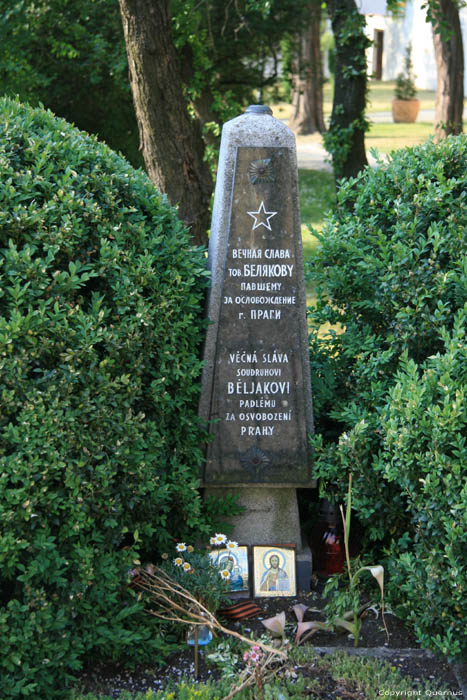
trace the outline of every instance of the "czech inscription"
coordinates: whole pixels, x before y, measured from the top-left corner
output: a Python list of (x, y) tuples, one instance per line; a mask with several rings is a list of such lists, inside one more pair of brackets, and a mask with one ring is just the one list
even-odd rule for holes
[(303, 363), (308, 361), (301, 350), (306, 347), (305, 296), (297, 206), (292, 194), (292, 172), (291, 155), (288, 148), (264, 148), (238, 147), (237, 152), (228, 240), (218, 330), (210, 414), (210, 430), (214, 437), (209, 447), (204, 482), (208, 484), (255, 483), (304, 483), (309, 481), (309, 451), (307, 434), (310, 430), (305, 397), (306, 391), (311, 391), (304, 383)]

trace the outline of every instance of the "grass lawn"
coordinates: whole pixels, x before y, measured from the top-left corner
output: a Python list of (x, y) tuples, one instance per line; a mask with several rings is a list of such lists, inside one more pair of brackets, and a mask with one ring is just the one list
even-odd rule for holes
[(299, 174), (300, 210), (302, 225), (302, 239), (304, 255), (306, 259), (313, 254), (317, 244), (316, 238), (311, 234), (310, 230), (311, 226), (318, 230), (322, 229), (326, 212), (333, 208), (335, 201), (335, 187), (333, 174), (325, 171), (308, 170), (300, 169)]
[(418, 122), (411, 124), (398, 124), (383, 122), (371, 123), (371, 126), (365, 137), (365, 142), (367, 150), (376, 149), (379, 153), (386, 154), (398, 149), (424, 143), (428, 138), (434, 134), (433, 122)]
[[(300, 169), (299, 174), (300, 208), (302, 227), (302, 238), (305, 266), (313, 258), (318, 242), (311, 229), (321, 231), (327, 214), (333, 209), (335, 202), (335, 190), (333, 174), (325, 171)], [(373, 149), (384, 155), (400, 148), (423, 143), (434, 133), (433, 122), (418, 122), (414, 124), (396, 124), (391, 121), (374, 121), (366, 135), (366, 150)], [(368, 116), (371, 122), (371, 115), (380, 112), (390, 112), (394, 89), (394, 82), (385, 83), (370, 81)], [(434, 109), (435, 93), (431, 91), (420, 91), (421, 109)], [(326, 119), (330, 116), (332, 104), (332, 86), (326, 83), (324, 91), (324, 108)], [(273, 106), (274, 117), (285, 119), (289, 117), (292, 105), (280, 103)], [(322, 144), (322, 138), (320, 134), (297, 136), (297, 144), (314, 142)], [(307, 300), (309, 307), (314, 304), (316, 298), (313, 282), (307, 279)], [(321, 333), (325, 333), (329, 329), (323, 328)]]
[[(368, 114), (378, 112), (387, 111), (391, 112), (392, 101), (394, 97), (395, 81), (384, 82), (371, 80), (369, 84)], [(430, 109), (434, 109), (435, 103), (435, 91), (427, 90), (418, 90), (417, 97), (421, 101), (420, 110)], [(332, 101), (331, 89), (329, 86), (328, 99)]]
[[(434, 134), (434, 123), (430, 121), (418, 121), (414, 124), (392, 123), (391, 105), (394, 95), (395, 81), (381, 82), (370, 80), (369, 85), (367, 116), (370, 122), (370, 128), (365, 137), (366, 150), (373, 153), (377, 152), (383, 156), (401, 148), (422, 144)], [(316, 250), (318, 243), (310, 228), (322, 231), (326, 216), (335, 206), (335, 187), (332, 173), (324, 171), (300, 169), (299, 174), (300, 207), (302, 226), (302, 237), (305, 266), (305, 271)], [(435, 91), (419, 90), (417, 96), (421, 100), (420, 110), (435, 110)], [(324, 118), (329, 122), (332, 106), (332, 85), (329, 81), (324, 87)], [(279, 119), (288, 119), (292, 110), (292, 105), (283, 102), (272, 105), (273, 115)], [(322, 144), (322, 136), (317, 133), (297, 137), (297, 146), (313, 143)], [(312, 280), (306, 280), (308, 306), (314, 305), (316, 297)], [(388, 113), (385, 120), (381, 122), (381, 113)], [(467, 122), (463, 123), (467, 132)], [(327, 329), (323, 328), (321, 332), (326, 333)]]
[[(381, 153), (386, 154), (396, 149), (422, 143), (434, 134), (434, 124), (430, 121), (418, 121), (414, 124), (396, 124), (391, 121), (386, 122), (372, 121), (372, 114), (375, 119), (377, 113), (386, 112), (391, 113), (391, 105), (394, 94), (395, 81), (385, 82), (369, 81), (369, 91), (367, 116), (371, 123), (370, 129), (366, 136), (366, 149), (375, 148)], [(435, 109), (435, 91), (419, 90), (417, 96), (421, 100), (420, 110)], [(326, 121), (330, 118), (332, 106), (332, 86), (329, 82), (324, 85), (324, 113)], [(281, 119), (288, 119), (292, 109), (291, 104), (279, 103), (272, 106), (274, 117)], [(306, 136), (299, 136), (296, 142), (322, 142), (320, 134)], [(467, 121), (464, 121), (465, 128), (467, 131)]]
[[(312, 234), (311, 227), (320, 232), (324, 224), (326, 214), (332, 210), (335, 200), (335, 187), (333, 174), (325, 171), (305, 170), (300, 169), (299, 176), (300, 210), (302, 225), (302, 241), (305, 266), (305, 271), (307, 302), (307, 306), (313, 306), (317, 300), (313, 281), (308, 278), (306, 273), (307, 263), (311, 261), (318, 245), (318, 239)], [(320, 335), (327, 335), (329, 328), (328, 323), (320, 329)]]
[[(310, 226), (321, 231), (326, 214), (334, 205), (335, 190), (332, 173), (310, 170), (299, 170), (300, 204), (304, 255), (305, 261), (311, 258), (317, 246), (317, 241), (310, 231)], [(421, 144), (434, 134), (433, 122), (419, 121), (413, 124), (396, 124), (391, 121), (373, 121), (365, 137), (367, 150), (375, 150), (382, 154), (388, 154), (400, 148)], [(391, 104), (394, 94), (395, 81), (387, 82), (370, 81), (367, 115), (371, 123), (372, 115), (382, 112), (391, 112)], [(435, 109), (435, 91), (419, 90), (417, 96), (421, 100), (421, 110)], [(326, 119), (330, 117), (332, 105), (332, 86), (329, 82), (324, 85), (324, 111)], [(275, 118), (286, 119), (291, 115), (291, 104), (279, 103), (272, 106)], [(322, 143), (322, 138), (320, 134), (297, 136), (297, 143)], [(464, 123), (467, 131), (467, 122)]]
[[(370, 80), (369, 85), (367, 113), (371, 120), (371, 114), (382, 112), (391, 112), (392, 100), (394, 97), (395, 81), (389, 81), (385, 82)], [(435, 91), (431, 90), (418, 90), (417, 97), (421, 101), (420, 110), (435, 109)], [(333, 87), (331, 82), (327, 81), (324, 86), (324, 116), (330, 118), (332, 106)], [(288, 118), (292, 109), (291, 105), (284, 103), (279, 103), (272, 106), (274, 114), (277, 118)], [(467, 104), (467, 97), (464, 103)]]
[(333, 174), (325, 171), (299, 169), (299, 176), (300, 213), (302, 225), (302, 238), (303, 252), (305, 261), (310, 260), (315, 252), (318, 242), (310, 228), (321, 231), (325, 221), (326, 214), (331, 211), (335, 203), (335, 187)]

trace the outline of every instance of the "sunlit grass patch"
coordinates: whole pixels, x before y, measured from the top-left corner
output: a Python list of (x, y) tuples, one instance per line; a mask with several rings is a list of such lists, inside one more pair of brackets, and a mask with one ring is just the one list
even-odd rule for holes
[(333, 174), (326, 171), (316, 170), (309, 170), (299, 169), (299, 186), (300, 208), (302, 226), (304, 253), (306, 258), (306, 251), (311, 254), (316, 246), (316, 239), (310, 231), (311, 227), (321, 231), (326, 214), (335, 206), (335, 187)]
[(398, 149), (421, 144), (427, 141), (434, 133), (433, 122), (397, 123), (384, 122), (386, 123), (372, 123), (369, 130), (365, 136), (365, 143), (367, 150), (375, 148), (380, 152), (386, 154)]
[[(326, 215), (331, 210), (335, 203), (335, 187), (332, 173), (321, 171), (304, 170), (300, 169), (299, 175), (300, 211), (302, 223), (302, 241), (305, 269), (315, 253), (318, 243), (318, 238), (313, 234), (313, 229), (320, 231), (323, 227)], [(317, 302), (313, 282), (309, 277), (306, 281), (307, 306), (312, 306)]]
[[(369, 95), (367, 108), (367, 112), (371, 115), (372, 112), (391, 111), (392, 107), (392, 100), (394, 99), (395, 81), (379, 81), (369, 80)], [(418, 89), (416, 97), (420, 100), (420, 109), (434, 109), (436, 94), (434, 90), (424, 90)]]

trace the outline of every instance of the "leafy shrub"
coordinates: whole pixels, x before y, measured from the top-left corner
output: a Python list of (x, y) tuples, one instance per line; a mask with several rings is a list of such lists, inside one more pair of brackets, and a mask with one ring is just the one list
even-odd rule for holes
[(467, 355), (466, 335), (467, 315), (464, 310), (457, 314), (453, 333), (444, 335), (445, 351), (429, 357), (420, 369), (413, 360), (402, 359), (394, 387), (390, 390), (389, 401), (382, 413), (383, 440), (379, 463), (384, 479), (391, 483), (396, 482), (404, 498), (411, 521), (410, 531), (393, 540), (389, 553), (393, 588), (403, 592), (399, 613), (412, 623), (422, 643), (454, 658), (467, 652), (467, 640), (465, 635), (467, 571), (465, 559), (467, 523)]
[[(185, 543), (177, 543), (175, 552), (170, 555), (164, 552), (163, 557), (164, 561), (160, 565), (160, 570), (166, 574), (170, 581), (183, 588), (213, 614), (220, 608), (227, 606), (231, 603), (229, 595), (231, 588), (231, 571), (227, 569), (222, 569), (211, 556), (214, 546), (222, 547), (226, 541), (225, 535), (219, 534), (210, 538), (211, 545), (196, 549), (191, 545), (185, 545)], [(237, 548), (237, 542), (229, 542), (232, 552)], [(183, 624), (184, 632), (187, 630)], [(152, 567), (148, 567), (150, 572)]]
[(128, 66), (119, 5), (111, 0), (82, 0), (78, 3), (65, 3), (61, 0), (38, 0), (34, 3), (0, 2), (0, 94), (18, 97), (32, 105), (43, 104), (57, 114), (86, 131), (95, 134), (112, 148), (121, 152), (134, 164), (140, 165), (144, 162), (138, 147), (139, 135), (128, 77)]
[(202, 436), (196, 418), (200, 343), (203, 332), (202, 310), (206, 276), (203, 250), (190, 247), (188, 235), (173, 210), (142, 172), (136, 171), (106, 147), (47, 112), (3, 99), (0, 104), (0, 515), (1, 638), (0, 697), (60, 697), (71, 674), (89, 657), (157, 659), (167, 646), (125, 583), (126, 572), (144, 556), (167, 550), (175, 537), (210, 531), (197, 490)]
[[(467, 294), (466, 241), (467, 223), (467, 138), (463, 136), (396, 152), (387, 165), (381, 164), (340, 187), (337, 213), (327, 222), (313, 265), (320, 298), (311, 319), (317, 330), (325, 321), (334, 325), (334, 332), (322, 340), (315, 331), (311, 339), (311, 359), (320, 434), (315, 441), (317, 474), (325, 491), (344, 498), (348, 471), (353, 473), (353, 504), (370, 540), (387, 546), (391, 553), (393, 577), (392, 597), (411, 611), (421, 643), (457, 657), (459, 646), (448, 641), (459, 627), (457, 587), (465, 573), (459, 549), (465, 541), (465, 531), (459, 530), (459, 507), (466, 508), (465, 495), (460, 486), (467, 465), (465, 445), (454, 436), (464, 428), (462, 411), (452, 409), (443, 439), (435, 426), (438, 414), (448, 410), (429, 382), (430, 372), (446, 378), (446, 396), (465, 391), (465, 375), (451, 349), (453, 341), (460, 342), (458, 325), (465, 321)], [(421, 611), (435, 581), (432, 573), (445, 554), (444, 582), (429, 609)], [(415, 550), (423, 559), (424, 571), (415, 572)], [(442, 487), (446, 478), (457, 493)], [(434, 402), (433, 411), (428, 411), (430, 391)], [(425, 423), (418, 423), (425, 406)], [(428, 485), (423, 492), (419, 478)], [(396, 437), (394, 425), (402, 432)]]

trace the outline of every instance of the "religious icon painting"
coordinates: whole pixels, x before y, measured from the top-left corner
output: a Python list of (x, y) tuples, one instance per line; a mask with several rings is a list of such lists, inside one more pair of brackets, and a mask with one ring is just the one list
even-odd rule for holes
[(220, 548), (210, 551), (210, 556), (212, 561), (221, 571), (225, 571), (229, 573), (230, 589), (231, 593), (238, 592), (249, 591), (248, 547), (240, 545), (234, 549)]
[(253, 553), (254, 587), (254, 597), (280, 597), (295, 596), (297, 588), (296, 583), (296, 559), (295, 548), (278, 545), (271, 545), (267, 546), (253, 546)]

